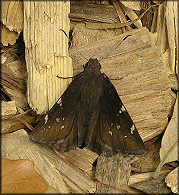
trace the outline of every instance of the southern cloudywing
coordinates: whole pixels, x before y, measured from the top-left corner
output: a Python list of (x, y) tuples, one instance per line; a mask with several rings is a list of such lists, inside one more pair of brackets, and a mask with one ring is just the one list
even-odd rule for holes
[(85, 65), (83, 71), (75, 76), (70, 84), (63, 94), (54, 105), (47, 113), (46, 116), (41, 118), (30, 135), (30, 140), (35, 142), (48, 144), (53, 147), (58, 151), (68, 151), (76, 147), (85, 146), (93, 151), (106, 156), (111, 156), (119, 152), (134, 154), (141, 154), (145, 151), (145, 147), (141, 138), (133, 122), (119, 97), (117, 92), (113, 85), (105, 74), (100, 72), (101, 66), (97, 59), (90, 59)]

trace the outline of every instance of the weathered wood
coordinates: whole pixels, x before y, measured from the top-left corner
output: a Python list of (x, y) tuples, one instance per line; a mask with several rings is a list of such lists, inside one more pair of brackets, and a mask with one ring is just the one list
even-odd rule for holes
[(164, 172), (164, 174), (160, 175), (158, 179), (156, 179), (156, 180), (151, 177), (148, 178), (143, 181), (138, 182), (130, 185), (133, 187), (143, 191), (144, 193), (151, 194), (171, 194), (171, 192), (170, 188), (168, 188), (164, 180), (165, 180), (165, 178), (168, 173)]
[(136, 10), (140, 10), (141, 7), (140, 4), (141, 1), (139, 0), (134, 1), (126, 0), (120, 0), (120, 1), (124, 6), (130, 8), (128, 9)]
[[(78, 161), (79, 162), (77, 166), (70, 162), (59, 157), (53, 150), (46, 146), (41, 144), (37, 144), (30, 142), (27, 133), (23, 130), (19, 130), (15, 132), (10, 134), (6, 134), (2, 135), (2, 157), (11, 159), (15, 160), (16, 159), (29, 159), (35, 162), (35, 167), (41, 176), (45, 179), (48, 184), (56, 189), (61, 193), (78, 193), (82, 192), (89, 193), (94, 193), (96, 189), (96, 182), (93, 181), (90, 176), (85, 173), (81, 168), (81, 164), (88, 164), (92, 169), (92, 164), (93, 163), (89, 164), (88, 157), (90, 158), (93, 157), (84, 151), (83, 155), (81, 151), (80, 154), (85, 158), (79, 158)], [(77, 154), (79, 150), (76, 150)]]
[(160, 3), (158, 10), (157, 27), (157, 41), (156, 43), (158, 47), (158, 49), (161, 53), (162, 55), (165, 52), (168, 47), (167, 36), (166, 25), (165, 12), (166, 6), (166, 2), (165, 2), (161, 4)]
[[(142, 21), (143, 27), (147, 27), (149, 30), (151, 27), (152, 13), (153, 12), (149, 12), (147, 13), (143, 16)], [(147, 9), (151, 6), (151, 1), (149, 1), (141, 0), (140, 2), (141, 12), (145, 11)]]
[(178, 177), (179, 167), (176, 168), (168, 174), (166, 178), (165, 177), (165, 181), (168, 187), (169, 186), (171, 188), (172, 192), (178, 194), (179, 192), (178, 181)]
[(60, 154), (57, 150), (56, 153), (60, 156), (62, 156), (63, 155), (68, 162), (72, 162), (73, 165), (77, 167), (80, 167), (80, 169), (89, 174), (90, 174), (92, 167), (93, 162), (94, 162), (96, 158), (97, 160), (98, 154), (91, 151), (85, 148), (81, 149), (80, 148), (76, 148), (76, 150), (71, 150), (67, 152), (60, 152)]
[(178, 74), (178, 39), (178, 1), (177, 1), (171, 0), (173, 1), (167, 1), (165, 16), (166, 21), (166, 25), (168, 37), (168, 41), (170, 50), (170, 65), (173, 72), (175, 75), (176, 73)]
[[(163, 131), (168, 123), (168, 119), (167, 116), (171, 114), (172, 109), (175, 99), (171, 94), (171, 86), (175, 86), (177, 89), (177, 80), (172, 75), (173, 81), (170, 79), (171, 73), (168, 62), (166, 57), (160, 55), (154, 43), (155, 39), (146, 28), (141, 28), (115, 37), (95, 42), (78, 48), (78, 51), (75, 47), (70, 50), (70, 55), (73, 59), (74, 75), (83, 70), (82, 66), (87, 62), (80, 54), (81, 52), (87, 58), (97, 58), (99, 60), (110, 54), (106, 59), (101, 61), (102, 71), (106, 73), (110, 79), (118, 78), (118, 80), (112, 80), (112, 81), (122, 100), (133, 120), (143, 140), (146, 141), (154, 137)], [(125, 40), (121, 45), (114, 50), (114, 49), (124, 37), (129, 34), (132, 35)], [(168, 56), (168, 53), (164, 54)]]
[(109, 5), (96, 4), (92, 4), (81, 2), (72, 1), (71, 4), (71, 8), (69, 16), (71, 21), (85, 21), (98, 22), (115, 23), (119, 22), (118, 16), (117, 15), (113, 6)]
[[(115, 36), (122, 34), (122, 30), (120, 29), (102, 30), (95, 29), (97, 30), (95, 30), (84, 27), (87, 26), (83, 23), (79, 23), (74, 27), (73, 34), (73, 38), (72, 47), (77, 47), (87, 45), (90, 43), (92, 43), (99, 40), (104, 39)], [(98, 24), (100, 23), (95, 23)]]
[(157, 167), (160, 162), (159, 150), (161, 146), (161, 137), (160, 135), (154, 138), (149, 140), (145, 145), (147, 149), (145, 153), (141, 155), (136, 156), (132, 159), (130, 163), (131, 163), (131, 170), (134, 172), (141, 173), (146, 172), (155, 171)]
[(23, 1), (19, 0), (17, 1), (2, 1), (1, 4), (1, 22), (11, 31), (19, 32), (18, 33), (19, 35), (23, 28)]
[[(140, 182), (144, 181), (148, 179), (152, 179), (152, 177), (154, 173), (155, 172), (145, 172), (147, 173), (134, 174), (130, 176), (129, 182), (129, 186), (133, 186), (132, 185), (137, 183)], [(170, 172), (170, 170), (163, 170), (159, 173), (162, 175)]]
[(8, 53), (10, 54), (6, 55), (8, 56), (2, 55), (4, 59), (1, 68), (1, 83), (3, 90), (10, 99), (15, 101), (16, 105), (17, 106), (21, 108), (27, 108), (26, 89), (26, 74), (25, 65), (24, 61), (20, 60), (15, 60), (13, 54)]
[(96, 170), (95, 177), (97, 179), (104, 184), (98, 183), (97, 184), (97, 188), (95, 193), (100, 193), (104, 194), (108, 193), (112, 194), (115, 193), (119, 194), (120, 193), (124, 193), (127, 191), (128, 187), (128, 183), (130, 176), (130, 172), (131, 170), (130, 165), (127, 161), (122, 155), (123, 154), (117, 154), (117, 155), (107, 158), (103, 156), (98, 157)]
[[(150, 7), (143, 12), (141, 13), (139, 17), (132, 11), (134, 10), (128, 10), (127, 8), (123, 8), (126, 14), (127, 13), (131, 19), (131, 21), (130, 22), (116, 23), (106, 23), (94, 22), (96, 23), (92, 22), (86, 22), (86, 27), (90, 29), (116, 29), (121, 28), (132, 25), (133, 24), (134, 24), (139, 28), (143, 27), (142, 26), (140, 19), (144, 18), (143, 17), (151, 8), (157, 6), (155, 5), (151, 5)], [(123, 6), (122, 3), (121, 6)]]
[[(123, 1), (122, 4), (120, 0), (119, 3), (119, 4), (122, 9), (124, 12), (130, 19), (132, 21), (138, 18), (137, 13), (136, 15), (135, 11), (133, 11), (139, 9), (140, 11), (139, 6), (140, 8), (139, 4), (139, 1), (137, 2), (138, 1), (134, 2), (130, 1), (127, 5), (125, 5), (126, 1)], [(139, 19), (138, 21), (134, 22), (134, 24), (137, 28), (141, 28), (142, 27), (142, 23)], [(134, 3), (134, 10), (130, 7), (127, 7), (132, 4), (133, 3)]]
[(68, 40), (64, 33), (58, 29), (62, 29), (68, 34), (70, 28), (68, 14), (70, 11), (70, 1), (24, 1), (24, 38), (26, 50), (26, 60), (28, 76), (27, 91), (27, 96), (29, 104), (37, 113), (43, 113), (50, 109), (64, 91), (68, 85), (70, 81), (66, 79), (61, 79), (57, 78), (57, 75), (64, 77), (72, 76), (72, 69), (71, 60), (68, 56)]
[(1, 23), (1, 42), (4, 46), (8, 46), (8, 44), (13, 45), (15, 43), (19, 36), (19, 34), (13, 31), (10, 31), (6, 26)]
[(8, 44), (13, 45), (16, 41), (18, 39), (19, 35), (23, 28), (23, 1), (1, 1), (1, 42), (4, 46), (8, 46)]
[(26, 124), (31, 124), (31, 126), (34, 122), (35, 124), (35, 119), (36, 119), (35, 115), (32, 114), (35, 114), (28, 111), (25, 112), (21, 114), (13, 115), (3, 116), (1, 119), (1, 133), (9, 133), (26, 127), (26, 125), (22, 122), (28, 123)]
[(15, 101), (11, 101), (5, 102), (7, 101), (1, 101), (1, 116), (14, 115), (17, 113), (17, 109), (15, 103)]

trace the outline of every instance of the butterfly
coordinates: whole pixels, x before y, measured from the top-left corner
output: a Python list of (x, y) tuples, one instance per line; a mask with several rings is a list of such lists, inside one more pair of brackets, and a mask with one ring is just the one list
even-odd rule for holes
[(45, 116), (41, 117), (38, 124), (34, 127), (34, 131), (30, 133), (29, 137), (31, 141), (50, 145), (58, 151), (63, 151), (65, 152), (76, 148), (82, 146), (86, 147), (94, 152), (98, 153), (99, 155), (110, 156), (114, 155), (120, 152), (131, 154), (141, 154), (145, 152), (145, 146), (132, 120), (122, 102), (115, 88), (107, 76), (101, 72), (101, 66), (98, 60), (90, 58), (88, 62), (83, 66), (84, 70), (75, 76), (70, 84), (62, 95), (48, 112)]

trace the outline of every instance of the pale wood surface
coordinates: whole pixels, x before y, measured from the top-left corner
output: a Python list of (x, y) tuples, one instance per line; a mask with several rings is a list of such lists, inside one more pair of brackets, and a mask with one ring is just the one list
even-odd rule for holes
[(11, 101), (7, 102), (5, 101), (1, 101), (1, 116), (14, 115), (17, 113), (17, 109), (15, 103), (15, 101)]
[(179, 192), (178, 177), (179, 168), (178, 167), (176, 168), (168, 174), (166, 178), (165, 177), (165, 181), (170, 188), (171, 188), (172, 192), (178, 194)]
[(69, 29), (69, 20), (68, 15), (70, 11), (70, 1), (24, 1), (24, 38), (26, 50), (26, 60), (28, 76), (27, 88), (27, 96), (29, 104), (37, 113), (43, 113), (50, 109), (64, 91), (68, 85), (70, 81), (57, 78), (57, 74), (64, 77), (72, 76), (72, 69), (71, 60), (68, 56), (68, 40), (65, 36), (63, 32), (58, 29), (63, 29), (68, 35)]

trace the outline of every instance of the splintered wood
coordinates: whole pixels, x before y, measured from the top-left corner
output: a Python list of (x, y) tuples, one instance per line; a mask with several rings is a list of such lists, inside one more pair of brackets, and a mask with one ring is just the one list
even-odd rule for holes
[(69, 84), (70, 80), (57, 78), (57, 75), (64, 77), (72, 76), (72, 67), (71, 60), (68, 56), (68, 40), (64, 33), (58, 29), (63, 29), (68, 35), (69, 29), (69, 21), (68, 14), (70, 11), (70, 1), (24, 1), (24, 38), (26, 50), (26, 59), (28, 76), (27, 91), (27, 96), (29, 104), (37, 113), (43, 113), (50, 109), (57, 100), (61, 95)]
[(173, 74), (176, 74), (178, 70), (177, 68), (178, 62), (178, 14), (178, 1), (177, 1), (171, 0), (173, 1), (165, 1), (161, 4), (159, 6), (154, 12), (154, 15), (152, 23), (151, 31), (152, 33), (157, 32), (157, 45), (160, 52), (163, 53), (169, 48), (170, 56), (169, 55), (170, 62), (170, 66)]
[[(53, 151), (48, 147), (44, 145), (35, 144), (29, 141), (28, 134), (24, 130), (20, 130), (10, 134), (3, 134), (2, 151), (2, 158), (8, 158), (13, 160), (20, 159), (28, 159), (34, 161), (37, 170), (43, 177), (48, 184), (58, 190), (62, 194), (71, 192), (78, 193), (82, 193), (86, 192), (91, 193), (95, 192), (96, 184), (83, 170), (79, 169), (84, 167), (83, 164), (89, 171), (92, 166), (92, 162), (98, 157), (95, 153), (78, 150), (75, 152), (84, 157), (78, 159), (78, 164), (74, 165), (71, 164), (61, 158)], [(90, 164), (89, 159), (92, 159)], [(68, 159), (70, 157), (66, 154)], [(65, 153), (64, 156), (65, 158)]]
[(1, 90), (6, 94), (7, 94), (10, 99), (15, 101), (16, 106), (23, 108), (21, 109), (25, 109), (27, 108), (26, 91), (26, 77), (25, 72), (26, 70), (24, 61), (19, 59), (20, 60), (15, 59), (15, 53), (13, 53), (13, 47), (11, 52), (10, 50), (12, 49), (2, 49), (1, 58), (2, 56), (1, 73), (1, 83), (2, 87)]
[[(161, 152), (166, 148), (167, 150), (177, 146), (171, 144), (175, 141), (177, 129), (176, 118), (176, 109), (169, 123), (168, 116), (172, 116), (176, 95), (173, 91), (178, 91), (177, 79), (178, 45), (178, 22), (177, 1), (152, 1), (158, 5), (149, 10), (150, 2), (144, 1), (110, 1), (112, 5), (99, 4), (93, 1), (19, 1), (2, 1), (1, 25), (2, 29), (1, 41), (2, 45), (14, 44), (23, 30), (25, 46), (25, 53), (26, 67), (23, 59), (16, 55), (16, 47), (3, 47), (1, 59), (2, 63), (1, 85), (2, 97), (6, 102), (2, 101), (2, 158), (14, 159), (28, 159), (34, 161), (35, 169), (45, 180), (49, 186), (55, 189), (57, 193), (112, 193), (116, 194), (139, 193), (163, 193), (178, 192), (177, 177), (178, 167), (169, 174), (170, 170), (165, 168), (161, 170), (158, 179), (152, 179), (154, 172), (160, 163), (160, 157), (165, 156)], [(58, 152), (46, 145), (30, 142), (27, 132), (21, 128), (36, 124), (34, 110), (39, 114), (44, 113), (51, 108), (70, 83), (71, 79), (61, 79), (56, 77), (72, 77), (83, 70), (83, 65), (87, 63), (85, 58), (96, 58), (101, 62), (102, 70), (109, 78), (115, 87), (122, 101), (134, 122), (148, 150), (140, 156), (134, 156), (118, 154), (108, 158), (97, 154), (85, 148), (77, 148), (68, 152)], [(71, 29), (73, 40), (71, 48), (68, 52), (68, 39), (60, 29), (64, 30), (68, 34)], [(168, 162), (177, 160), (177, 151), (173, 149), (175, 156), (171, 155), (167, 157)], [(161, 134), (166, 128), (161, 145)], [(142, 5), (147, 5), (146, 9), (141, 9)], [(28, 102), (33, 110), (29, 110)], [(128, 35), (132, 35), (123, 40)], [(166, 184), (170, 187), (166, 189)]]
[[(103, 40), (100, 40), (90, 44), (76, 48), (75, 47), (70, 50), (70, 55), (73, 59), (74, 73), (76, 74), (82, 70), (82, 66), (87, 62), (80, 53), (85, 54), (85, 58), (96, 58), (101, 61), (102, 71), (110, 78), (123, 102), (132, 118), (143, 140), (146, 141), (154, 137), (162, 132), (168, 124), (168, 120), (167, 116), (171, 114), (175, 99), (172, 95), (171, 86), (175, 86), (177, 89), (177, 82), (176, 78), (172, 76), (169, 66), (169, 62), (167, 61), (165, 56), (160, 55), (154, 43), (155, 39), (145, 27), (137, 30), (133, 30), (124, 34)], [(114, 49), (125, 36), (130, 34), (131, 36), (121, 43), (121, 45), (114, 50)], [(168, 56), (168, 53), (164, 54)], [(104, 57), (109, 55), (109, 57)]]
[[(96, 193), (106, 194), (107, 193), (126, 193), (129, 186), (128, 187), (128, 183), (130, 176), (130, 174), (131, 170), (129, 162), (120, 154), (117, 154), (117, 155), (107, 158), (103, 156), (99, 156), (98, 159), (97, 163), (97, 167), (95, 175), (96, 179), (97, 179), (103, 183), (97, 183), (97, 188)], [(105, 186), (103, 185), (106, 184)]]
[(9, 43), (11, 45), (15, 43), (19, 36), (19, 35), (23, 28), (23, 1), (1, 1), (1, 38), (1, 42), (4, 46), (8, 46)]

